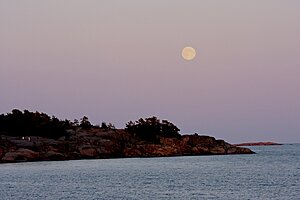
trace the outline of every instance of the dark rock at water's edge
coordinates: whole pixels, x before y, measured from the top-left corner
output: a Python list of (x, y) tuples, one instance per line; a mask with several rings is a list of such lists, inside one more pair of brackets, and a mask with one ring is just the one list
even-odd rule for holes
[(233, 144), (235, 146), (264, 146), (277, 145), (281, 145), (283, 144), (272, 142), (246, 142), (248, 143)]
[(116, 129), (113, 124), (103, 122), (101, 126), (96, 126), (91, 124), (85, 115), (80, 121), (75, 119), (72, 123), (70, 120), (60, 120), (54, 116), (51, 117), (44, 113), (36, 112), (31, 112), (27, 110), (22, 111), (15, 109), (10, 113), (0, 115), (0, 162), (42, 161), (61, 160), (87, 159), (108, 158), (141, 157), (173, 156), (194, 155), (212, 155), (235, 154), (248, 154), (255, 153), (248, 149), (231, 145), (222, 140), (216, 140), (214, 137), (194, 135), (179, 135), (180, 129), (167, 120), (160, 120), (154, 116), (149, 118), (141, 119), (134, 122), (128, 122), (125, 129)]
[(80, 159), (115, 158), (173, 156), (198, 155), (213, 155), (236, 154), (252, 154), (254, 152), (247, 148), (239, 147), (229, 144), (222, 140), (217, 140), (213, 137), (197, 135), (184, 135), (180, 137), (159, 137), (157, 142), (150, 142), (139, 138), (122, 129), (115, 129), (91, 128), (87, 130), (78, 128), (77, 130), (69, 130), (68, 137), (63, 137), (56, 139), (52, 139), (36, 136), (17, 137), (1, 135), (0, 142), (0, 162), (5, 163), (10, 162), (33, 161), (69, 160)]

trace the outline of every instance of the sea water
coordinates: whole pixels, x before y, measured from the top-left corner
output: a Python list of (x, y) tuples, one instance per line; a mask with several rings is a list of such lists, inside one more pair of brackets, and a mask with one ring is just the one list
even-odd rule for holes
[(35, 162), (8, 164), (0, 164), (0, 199), (6, 200), (27, 199), (121, 199), (237, 199), (275, 199), (300, 200), (300, 144), (293, 145), (250, 147), (258, 154), (248, 155), (193, 156), (179, 157), (141, 158), (112, 159), (40, 162)]

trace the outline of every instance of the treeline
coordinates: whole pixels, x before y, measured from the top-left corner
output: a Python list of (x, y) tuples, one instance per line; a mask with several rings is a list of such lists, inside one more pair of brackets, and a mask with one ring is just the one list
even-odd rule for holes
[(24, 136), (28, 135), (35, 136), (40, 136), (42, 135), (46, 137), (53, 138), (57, 138), (65, 135), (65, 130), (70, 128), (71, 124), (68, 120), (62, 121), (55, 117), (51, 117), (44, 113), (34, 112), (29, 112), (28, 110), (24, 110), (24, 112), (20, 111), (21, 110), (14, 109), (12, 112), (5, 115), (4, 114), (0, 115), (0, 130), (1, 134), (9, 135), (14, 136)]
[[(0, 135), (19, 136), (19, 137), (28, 136), (38, 136), (56, 139), (67, 135), (67, 129), (75, 129), (79, 128), (84, 129), (97, 128), (101, 128), (105, 130), (110, 130), (115, 129), (114, 125), (110, 123), (108, 125), (104, 122), (100, 125), (95, 126), (91, 124), (85, 115), (79, 122), (76, 118), (72, 123), (69, 119), (61, 120), (54, 116), (50, 117), (50, 116), (44, 113), (36, 112), (31, 112), (27, 110), (22, 111), (15, 109), (10, 113), (0, 115)], [(180, 137), (179, 130), (175, 125), (170, 122), (166, 120), (160, 120), (156, 117), (149, 117), (151, 118), (140, 119), (134, 122), (131, 121), (126, 124), (125, 130), (134, 136), (147, 141), (154, 142), (158, 142), (160, 137)]]
[(83, 117), (80, 122), (77, 120), (71, 121), (66, 119), (64, 120), (60, 120), (54, 116), (50, 117), (50, 116), (44, 113), (36, 112), (31, 112), (27, 110), (22, 111), (15, 109), (10, 113), (0, 115), (0, 134), (14, 136), (40, 136), (57, 139), (58, 138), (66, 135), (66, 130), (78, 127), (87, 128), (93, 127), (92, 126), (87, 117)]

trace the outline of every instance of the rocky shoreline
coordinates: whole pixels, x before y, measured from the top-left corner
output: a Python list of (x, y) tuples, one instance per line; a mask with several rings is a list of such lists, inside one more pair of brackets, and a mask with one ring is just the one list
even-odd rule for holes
[(36, 136), (27, 136), (17, 137), (1, 135), (0, 140), (0, 163), (34, 161), (70, 160), (85, 159), (116, 158), (145, 157), (183, 156), (194, 155), (214, 155), (237, 154), (253, 154), (254, 152), (247, 148), (234, 146), (222, 140), (217, 140), (213, 137), (207, 136), (201, 136), (196, 134), (192, 135), (183, 135), (179, 138), (171, 137), (160, 137), (158, 142), (152, 142), (146, 141), (134, 136), (123, 129), (112, 129), (92, 128), (88, 130), (81, 129), (73, 130), (68, 130), (68, 135), (57, 139), (52, 139)]

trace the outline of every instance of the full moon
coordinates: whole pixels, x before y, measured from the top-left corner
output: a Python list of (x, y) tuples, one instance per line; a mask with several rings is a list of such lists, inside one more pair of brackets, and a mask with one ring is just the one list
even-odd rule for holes
[(196, 50), (192, 47), (185, 47), (184, 49), (183, 47), (182, 53), (182, 57), (186, 60), (193, 60), (195, 58), (196, 54)]

